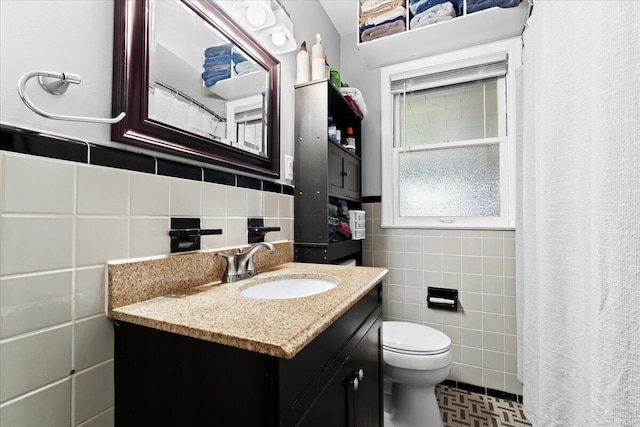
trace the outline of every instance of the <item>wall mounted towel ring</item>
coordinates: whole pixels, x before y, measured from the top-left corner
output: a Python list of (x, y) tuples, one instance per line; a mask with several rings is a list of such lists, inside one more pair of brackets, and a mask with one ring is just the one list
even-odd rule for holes
[(123, 111), (116, 118), (98, 118), (77, 116), (59, 115), (52, 114), (45, 112), (34, 105), (25, 93), (25, 86), (27, 81), (33, 77), (37, 77), (41, 87), (50, 94), (59, 95), (65, 93), (70, 83), (77, 84), (81, 84), (81, 76), (69, 73), (60, 73), (53, 71), (40, 71), (36, 70), (24, 74), (19, 81), (18, 88), (19, 95), (23, 102), (34, 112), (49, 119), (110, 124), (116, 123), (122, 120), (126, 115)]

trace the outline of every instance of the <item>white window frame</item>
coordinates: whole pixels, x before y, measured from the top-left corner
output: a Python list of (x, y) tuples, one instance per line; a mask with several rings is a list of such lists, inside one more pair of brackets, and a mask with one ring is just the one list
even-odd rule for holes
[[(515, 229), (516, 179), (516, 91), (515, 70), (521, 65), (522, 43), (520, 38), (514, 38), (399, 64), (381, 68), (381, 161), (382, 183), (382, 219), (381, 226), (387, 228), (488, 229)], [(506, 88), (506, 111), (497, 112), (507, 119), (498, 121), (507, 127), (506, 136), (475, 141), (457, 141), (452, 143), (432, 144), (427, 147), (423, 146), (394, 148), (394, 107), (391, 86), (392, 81), (407, 79), (422, 75), (444, 72), (494, 62), (497, 57), (507, 57), (507, 75), (498, 79), (498, 85), (502, 80)], [(451, 148), (458, 146), (472, 146), (500, 142), (500, 215), (493, 217), (484, 216), (466, 217), (400, 217), (399, 212), (399, 181), (398, 170), (399, 152), (424, 149)]]

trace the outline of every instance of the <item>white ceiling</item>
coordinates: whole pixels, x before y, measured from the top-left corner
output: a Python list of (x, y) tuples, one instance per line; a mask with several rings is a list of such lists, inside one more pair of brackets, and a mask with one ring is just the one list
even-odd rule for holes
[(333, 23), (336, 29), (341, 36), (347, 35), (355, 32), (357, 28), (357, 4), (358, 0), (318, 0)]

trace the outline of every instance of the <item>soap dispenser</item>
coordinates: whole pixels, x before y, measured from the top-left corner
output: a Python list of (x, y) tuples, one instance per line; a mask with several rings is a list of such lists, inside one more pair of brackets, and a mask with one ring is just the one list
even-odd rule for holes
[(325, 58), (324, 47), (322, 43), (320, 34), (316, 34), (316, 43), (312, 47), (312, 51), (311, 76), (312, 80), (316, 80), (321, 79), (325, 77)]

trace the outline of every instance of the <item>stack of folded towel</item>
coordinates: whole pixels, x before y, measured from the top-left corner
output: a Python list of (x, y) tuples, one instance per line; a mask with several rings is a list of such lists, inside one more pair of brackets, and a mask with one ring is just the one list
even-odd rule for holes
[(360, 37), (362, 42), (374, 40), (378, 38), (405, 31), (406, 27), (406, 12), (404, 0), (361, 0), (359, 21), (360, 31)]
[(521, 2), (521, 0), (467, 0), (467, 13), (471, 13), (486, 9), (494, 7), (508, 8), (518, 6)]
[(206, 87), (211, 87), (217, 82), (231, 77), (231, 54), (233, 45), (230, 43), (223, 45), (210, 47), (204, 50), (204, 60), (203, 65), (204, 71), (201, 76)]
[(341, 87), (341, 93), (357, 114), (362, 120), (366, 116), (368, 111), (364, 99), (360, 90), (356, 88), (350, 87)]
[(328, 220), (329, 226), (328, 233), (329, 240), (331, 243), (352, 239), (352, 232), (349, 226), (349, 215), (347, 202), (341, 199), (330, 198), (328, 205)]
[(204, 50), (203, 72), (201, 76), (206, 87), (210, 87), (219, 81), (227, 79), (231, 77), (231, 65), (234, 64), (233, 69), (237, 75), (246, 74), (263, 69), (257, 65), (247, 60), (244, 56), (237, 52), (232, 43), (210, 47)]
[(262, 68), (256, 64), (247, 60), (244, 56), (237, 52), (233, 49), (231, 56), (232, 60), (234, 64), (234, 70), (238, 76), (243, 75), (251, 73), (255, 71), (263, 70)]
[(422, 27), (436, 23), (448, 21), (456, 17), (461, 15), (463, 6), (463, 0), (410, 0), (409, 8), (412, 17), (410, 21), (410, 28), (413, 29)]

